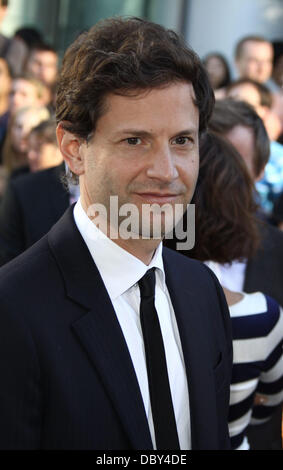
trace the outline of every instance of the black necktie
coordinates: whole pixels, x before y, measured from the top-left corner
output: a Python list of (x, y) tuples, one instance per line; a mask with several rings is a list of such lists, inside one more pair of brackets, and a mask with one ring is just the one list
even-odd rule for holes
[(147, 271), (147, 272), (139, 282), (141, 298), (140, 309), (140, 317), (143, 334), (146, 358), (147, 370), (151, 405), (155, 432), (156, 444), (158, 450), (176, 450), (180, 449), (171, 395), (167, 369), (165, 353), (160, 326), (154, 303), (155, 289), (155, 275), (154, 268)]

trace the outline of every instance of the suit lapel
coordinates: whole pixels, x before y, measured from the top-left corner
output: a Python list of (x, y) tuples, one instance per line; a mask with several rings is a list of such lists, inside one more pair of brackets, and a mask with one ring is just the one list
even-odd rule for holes
[(148, 425), (141, 394), (135, 373), (128, 349), (114, 310), (106, 292), (104, 286), (97, 286), (93, 293), (96, 299), (95, 306), (91, 311), (75, 322), (72, 326), (81, 343), (101, 378), (109, 397), (121, 420), (125, 431), (129, 438), (134, 449), (150, 449), (152, 446)]
[[(217, 448), (218, 439), (215, 432), (217, 420), (215, 397), (215, 386), (213, 372), (211, 362), (211, 355), (209, 347), (210, 335), (207, 325), (210, 324), (205, 320), (208, 312), (203, 309), (201, 300), (202, 292), (201, 286), (197, 286), (199, 292), (196, 292), (196, 282), (194, 278), (190, 279), (190, 273), (188, 268), (184, 274), (179, 264), (177, 270), (173, 259), (169, 263), (166, 254), (164, 257), (164, 264), (166, 276), (166, 282), (170, 295), (177, 321), (183, 352), (187, 376), (189, 392), (191, 427), (192, 449), (210, 449)], [(191, 291), (190, 286), (194, 286)], [(184, 286), (188, 286), (187, 290)]]
[(82, 306), (86, 313), (72, 324), (73, 330), (99, 376), (111, 401), (119, 416), (123, 427), (134, 449), (153, 449), (147, 420), (141, 394), (134, 369), (124, 337), (111, 302), (102, 280), (84, 242), (73, 221), (73, 207), (71, 207), (49, 233), (49, 244), (63, 276), (68, 297)]

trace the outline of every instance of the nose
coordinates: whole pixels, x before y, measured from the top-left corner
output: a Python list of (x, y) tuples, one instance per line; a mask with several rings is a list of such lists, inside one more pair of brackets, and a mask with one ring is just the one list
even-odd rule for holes
[(165, 183), (169, 183), (176, 179), (179, 175), (175, 162), (174, 156), (168, 144), (162, 146), (157, 149), (153, 149), (151, 157), (149, 160), (149, 165), (147, 169), (147, 176), (150, 178), (156, 179)]

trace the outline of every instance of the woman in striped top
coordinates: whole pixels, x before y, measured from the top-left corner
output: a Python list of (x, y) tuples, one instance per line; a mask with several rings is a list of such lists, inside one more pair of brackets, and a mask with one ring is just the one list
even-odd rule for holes
[[(275, 300), (259, 292), (251, 294), (230, 291), (224, 288), (231, 315), (234, 353), (229, 416), (229, 428), (232, 449), (249, 449), (246, 431), (248, 424), (259, 424), (265, 422), (283, 400), (283, 370), (282, 349), (283, 315), (282, 309)], [(190, 251), (189, 255), (205, 262), (214, 272), (222, 284), (222, 265), (236, 260), (243, 262), (255, 252), (259, 245), (258, 224), (255, 214), (256, 209), (253, 196), (253, 185), (242, 159), (231, 145), (213, 133), (209, 133), (200, 142), (200, 168), (199, 179), (193, 201), (196, 206), (196, 241), (194, 249)]]

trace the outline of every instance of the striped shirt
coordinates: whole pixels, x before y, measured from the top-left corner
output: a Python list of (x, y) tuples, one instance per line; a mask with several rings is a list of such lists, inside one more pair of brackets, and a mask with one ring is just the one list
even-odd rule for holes
[[(232, 449), (248, 449), (249, 447), (245, 434), (248, 424), (260, 424), (268, 420), (274, 410), (283, 400), (283, 360), (282, 356), (283, 318), (283, 311), (276, 301), (258, 292), (251, 294), (244, 294), (242, 300), (229, 307), (232, 322), (233, 348), (234, 354), (230, 398), (229, 421), (229, 429)], [(264, 405), (253, 406), (256, 391), (268, 398)]]

